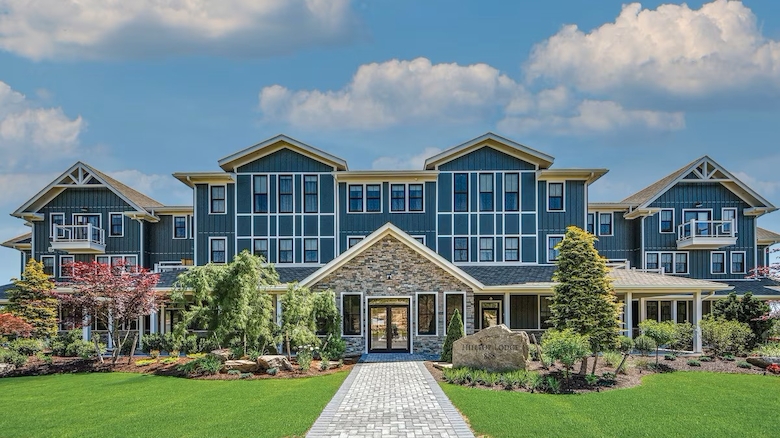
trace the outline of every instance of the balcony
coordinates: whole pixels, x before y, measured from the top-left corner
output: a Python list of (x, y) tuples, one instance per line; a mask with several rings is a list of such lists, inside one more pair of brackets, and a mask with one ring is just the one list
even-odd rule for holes
[(105, 253), (105, 231), (91, 224), (85, 224), (83, 225), (54, 225), (54, 236), (50, 245), (52, 250), (59, 250), (71, 253), (100, 254)]
[(684, 249), (694, 250), (698, 249), (707, 250), (717, 249), (736, 244), (737, 239), (735, 222), (732, 220), (694, 220), (678, 225), (677, 249)]

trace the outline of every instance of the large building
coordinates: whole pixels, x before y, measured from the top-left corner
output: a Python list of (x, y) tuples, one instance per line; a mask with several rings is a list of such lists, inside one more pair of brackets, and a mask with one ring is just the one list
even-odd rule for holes
[[(246, 249), (274, 263), (284, 283), (296, 281), (315, 290), (334, 289), (340, 306), (349, 353), (382, 352), (437, 353), (443, 340), (446, 324), (455, 309), (460, 309), (469, 333), (496, 324), (536, 333), (546, 330), (558, 245), (569, 225), (582, 227), (598, 237), (597, 248), (609, 261), (615, 290), (624, 307), (621, 317), (625, 334), (633, 335), (640, 320), (649, 319), (697, 323), (715, 299), (733, 290), (769, 299), (780, 297), (780, 285), (767, 279), (745, 279), (753, 268), (767, 264), (767, 247), (780, 241), (780, 235), (757, 227), (757, 218), (777, 208), (709, 157), (701, 157), (619, 203), (588, 203), (588, 187), (606, 173), (607, 169), (556, 169), (553, 157), (490, 132), (427, 159), (423, 169), (404, 171), (349, 171), (347, 161), (286, 136), (277, 136), (221, 159), (218, 172), (176, 172), (172, 175), (193, 190), (193, 206), (166, 206), (79, 161), (12, 214), (29, 224), (31, 232), (2, 244), (20, 250), (22, 268), (28, 258), (39, 260), (57, 281), (68, 281), (66, 264), (74, 261), (123, 262), (161, 272), (160, 290), (169, 289), (183, 268), (227, 261)], [(179, 317), (178, 308), (166, 308), (138, 322), (141, 334), (170, 331)], [(104, 327), (84, 326), (85, 338), (102, 331)], [(697, 334), (693, 349), (701, 350), (701, 338)]]

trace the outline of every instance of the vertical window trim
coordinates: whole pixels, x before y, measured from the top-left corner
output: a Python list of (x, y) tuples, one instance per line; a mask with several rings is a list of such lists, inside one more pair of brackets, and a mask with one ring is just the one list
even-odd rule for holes
[(444, 300), (442, 306), (442, 312), (444, 320), (443, 323), (443, 329), (442, 333), (446, 333), (450, 322), (450, 318), (448, 318), (447, 311), (447, 305), (448, 297), (452, 295), (461, 295), (461, 309), (459, 309), (462, 320), (465, 326), (466, 319), (464, 315), (466, 310), (466, 292), (446, 291), (444, 293)]
[[(293, 264), (295, 261), (295, 252), (294, 248), (295, 246), (293, 238), (281, 238), (277, 240), (277, 264)], [(281, 256), (282, 252), (281, 244), (284, 240), (284, 242), (289, 241), (290, 243), (290, 248), (291, 258), (289, 262), (283, 261)]]
[[(728, 271), (726, 265), (727, 261), (726, 252), (724, 251), (710, 251), (710, 275), (725, 275)], [(722, 272), (715, 272), (714, 267), (714, 257), (716, 254), (720, 254), (723, 256), (722, 265), (723, 263), (723, 268)]]
[[(71, 271), (71, 275), (65, 275), (63, 272), (63, 266), (68, 263), (72, 264), (75, 263), (75, 256), (71, 255), (60, 255), (59, 258), (59, 264), (58, 269), (60, 278), (72, 278), (72, 273)], [(64, 260), (69, 258), (69, 261)]]
[[(614, 235), (614, 212), (599, 212), (598, 216), (599, 228), (599, 236), (609, 237)], [(602, 216), (607, 216), (610, 218), (609, 221), (610, 228), (609, 233), (602, 233), (601, 227), (602, 223)]]
[[(227, 197), (228, 199), (227, 190), (227, 184), (217, 184), (213, 185), (209, 184), (208, 186), (209, 194), (209, 214), (227, 214)], [(221, 198), (224, 207), (222, 211), (213, 211), (214, 203), (215, 199), (213, 193), (213, 189), (220, 187), (224, 190), (224, 196), (225, 197)], [(218, 197), (216, 200), (220, 200)]]
[[(550, 256), (550, 252), (555, 249), (550, 247), (550, 240), (553, 238), (559, 238), (563, 240), (565, 236), (556, 234), (554, 235), (547, 235), (547, 242), (546, 255), (547, 263), (549, 264), (553, 264), (557, 261), (557, 257), (556, 259), (551, 259)], [(560, 250), (557, 251), (560, 252)]]
[[(729, 268), (731, 274), (747, 274), (746, 259), (746, 251), (731, 251), (729, 255)], [(742, 271), (734, 271), (734, 263), (733, 258), (735, 254), (742, 254)]]
[[(517, 172), (509, 172), (504, 174), (503, 189), (504, 187), (504, 211), (520, 211), (520, 174)], [(514, 194), (516, 197), (516, 208), (511, 209), (507, 207), (507, 195)], [(511, 191), (507, 190), (508, 185), (507, 182), (510, 176), (517, 178), (516, 190)]]
[[(365, 186), (362, 184), (347, 184), (347, 213), (360, 213), (365, 212), (366, 208), (365, 197)], [(360, 188), (360, 209), (352, 209), (352, 201), (353, 199), (357, 200), (357, 197), (353, 198), (352, 195), (352, 188)]]
[(263, 257), (266, 263), (270, 262), (269, 257), (270, 259), (269, 246), (269, 239), (265, 238), (254, 238), (252, 241), (252, 254), (256, 256), (263, 254), (258, 254), (257, 247), (256, 249), (256, 244), (260, 242), (265, 242), (265, 254)]
[[(228, 241), (227, 237), (209, 237), (209, 263), (220, 264), (226, 264), (228, 260)], [(214, 262), (214, 256), (213, 242), (218, 240), (222, 240), (224, 243), (224, 256), (225, 260), (221, 262)]]
[[(495, 256), (495, 237), (479, 237), (478, 243), (479, 247), (478, 252), (479, 258), (479, 262), (494, 262), (496, 257)], [(487, 242), (490, 241), (490, 260), (484, 260), (482, 256), (483, 252), (488, 250), (483, 249), (483, 242)]]
[[(547, 181), (547, 199), (546, 210), (547, 212), (558, 213), (566, 211), (565, 207), (566, 197), (566, 185), (565, 181)], [(554, 184), (560, 184), (562, 187), (561, 194), (560, 199), (561, 197), (561, 209), (550, 209), (550, 201), (552, 197), (550, 190), (550, 186)]]
[[(470, 212), (469, 197), (469, 173), (457, 172), (459, 173), (453, 173), (453, 212)], [(465, 191), (457, 191), (456, 177), (461, 174), (465, 179)], [(458, 195), (465, 195), (465, 209), (457, 209), (457, 199)]]
[[(304, 214), (319, 213), (319, 176), (315, 174), (304, 174), (302, 177), (302, 192), (303, 206), (302, 210)], [(306, 178), (314, 178), (314, 193), (307, 193), (306, 184)], [(314, 204), (314, 210), (312, 211), (307, 210), (308, 203), (307, 200), (307, 196), (314, 196), (315, 201)]]
[[(410, 183), (406, 185), (406, 200), (407, 212), (416, 213), (425, 213), (425, 183)], [(411, 193), (411, 185), (420, 186), (420, 210), (411, 210), (411, 201), (412, 200)]]
[(596, 224), (596, 217), (597, 213), (595, 212), (588, 212), (586, 218), (586, 231), (593, 235), (597, 235)]
[[(54, 217), (57, 216), (62, 218), (61, 225), (65, 225), (65, 213), (61, 212), (57, 212), (59, 213), (50, 213), (50, 230), (49, 228), (50, 233), (49, 237), (50, 239), (54, 239), (55, 235), (55, 226)], [(57, 237), (64, 237), (64, 232), (60, 232), (62, 233), (57, 234)]]
[[(676, 214), (675, 209), (661, 209), (659, 212), (659, 234), (676, 234), (675, 226), (676, 228), (675, 216)], [(672, 214), (671, 219), (671, 227), (669, 231), (664, 231), (662, 223), (663, 225), (662, 214), (666, 211), (671, 211)]]
[[(269, 176), (266, 174), (256, 174), (252, 176), (252, 204), (253, 202), (252, 211), (255, 214), (261, 214), (269, 212)], [(258, 190), (258, 179), (262, 179), (265, 178), (265, 190)], [(258, 196), (262, 197), (263, 195), (265, 198), (265, 206), (258, 205)]]
[[(389, 187), (390, 189), (390, 213), (401, 213), (408, 212), (408, 189), (407, 184), (401, 183), (391, 183)], [(394, 209), (393, 202), (396, 199), (393, 195), (393, 186), (397, 187), (398, 186), (403, 187), (403, 196), (404, 208), (400, 210)]]
[[(348, 292), (341, 292), (341, 301), (340, 303), (342, 320), (341, 329), (341, 333), (342, 337), (363, 337), (364, 309), (364, 301), (362, 293)], [(344, 317), (344, 296), (358, 296), (359, 309), (358, 310), (359, 327), (358, 334), (345, 334), (344, 328), (346, 321)]]
[[(470, 245), (470, 240), (468, 236), (453, 236), (453, 245), (452, 247), (453, 251), (453, 255), (452, 257), (453, 263), (466, 263), (470, 261), (470, 253), (469, 249)], [(456, 260), (457, 251), (465, 251), (466, 256), (466, 260)], [(458, 249), (456, 243), (459, 239), (463, 239), (465, 241), (466, 245), (465, 249)]]
[(40, 263), (42, 263), (44, 272), (45, 273), (46, 268), (46, 264), (44, 260), (44, 259), (51, 260), (51, 274), (46, 274), (53, 278), (57, 272), (56, 259), (57, 258), (53, 255), (44, 255), (40, 256)]
[[(172, 235), (174, 240), (180, 240), (187, 239), (188, 237), (188, 220), (186, 215), (173, 215), (172, 226), (173, 230), (173, 234)], [(185, 222), (184, 223), (184, 237), (176, 237), (176, 229), (177, 231), (176, 220), (178, 218), (183, 218)]]
[(736, 236), (737, 232), (738, 210), (738, 209), (734, 207), (725, 207), (721, 209), (721, 220), (724, 220), (724, 213), (727, 211), (731, 211), (735, 214), (734, 215), (733, 221), (731, 225), (733, 227), (733, 231)]
[[(415, 292), (415, 315), (416, 335), (422, 337), (434, 336), (438, 336), (439, 331), (438, 304), (438, 293), (434, 292)], [(434, 326), (434, 333), (421, 333), (420, 320), (420, 295), (432, 295), (434, 300), (433, 318)]]
[[(520, 262), (520, 237), (516, 236), (505, 236), (504, 239), (504, 261), (515, 262)], [(512, 259), (507, 258), (507, 253), (508, 247), (507, 243), (511, 238), (517, 242), (517, 246), (514, 250), (516, 251), (516, 258)]]
[[(320, 262), (319, 257), (319, 238), (303, 238), (303, 263), (315, 264)], [(307, 249), (306, 242), (312, 242), (312, 240), (315, 244), (317, 248), (313, 250), (315, 254), (315, 261), (307, 261), (307, 252), (311, 252), (312, 250)]]
[[(495, 211), (495, 173), (488, 173), (482, 172), (478, 174), (478, 211), (483, 212), (491, 212)], [(483, 194), (489, 194), (490, 204), (488, 208), (483, 207)], [(485, 179), (490, 181), (490, 191), (486, 190), (483, 186), (483, 177), (490, 177)]]
[[(277, 176), (277, 213), (282, 214), (294, 214), (295, 210), (295, 198), (294, 194), (295, 190), (295, 177), (291, 174), (281, 174)], [(281, 182), (282, 178), (290, 178), (290, 190), (288, 194), (288, 192), (282, 193), (281, 188)], [(282, 211), (282, 196), (289, 196), (291, 200), (289, 212), (288, 210)]]

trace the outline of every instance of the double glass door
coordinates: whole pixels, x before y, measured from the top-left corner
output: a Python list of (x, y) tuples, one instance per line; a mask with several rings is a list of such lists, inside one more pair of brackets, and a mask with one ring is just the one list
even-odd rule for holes
[(405, 303), (401, 304), (397, 302), (381, 302), (385, 300), (378, 300), (375, 302), (369, 302), (370, 324), (369, 352), (408, 352), (410, 347), (409, 344), (409, 305)]

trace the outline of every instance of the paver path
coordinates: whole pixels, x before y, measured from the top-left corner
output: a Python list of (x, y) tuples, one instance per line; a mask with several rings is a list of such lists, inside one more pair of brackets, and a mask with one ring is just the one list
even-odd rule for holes
[(389, 362), (385, 363), (358, 363), (307, 434), (309, 438), (331, 437), (475, 437), (448, 399), (422, 362)]

